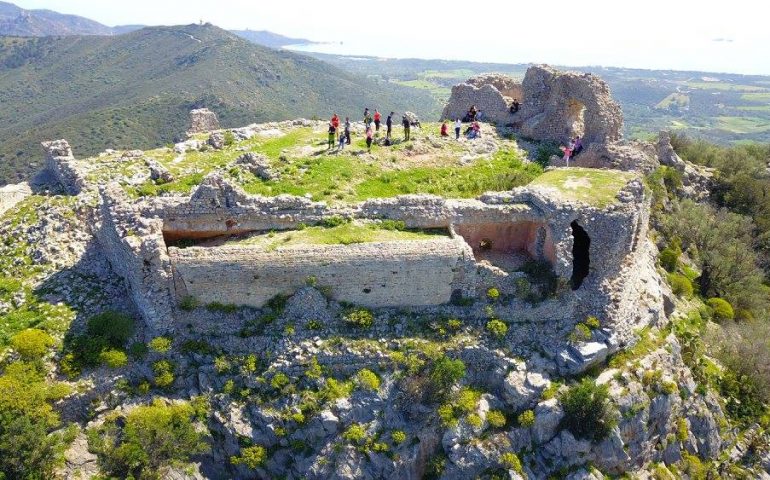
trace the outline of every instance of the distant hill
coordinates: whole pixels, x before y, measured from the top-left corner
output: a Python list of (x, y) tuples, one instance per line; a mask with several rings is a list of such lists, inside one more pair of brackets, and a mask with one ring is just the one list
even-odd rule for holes
[(0, 38), (0, 184), (14, 182), (39, 168), (41, 157), (40, 140), (66, 137), (79, 157), (94, 154), (106, 148), (149, 148), (169, 143), (185, 131), (188, 125), (188, 110), (205, 106), (217, 112), (223, 126), (240, 126), (254, 122), (318, 116), (324, 118), (334, 112), (358, 119), (366, 106), (401, 111), (429, 112), (435, 107), (429, 93), (382, 81), (370, 80), (309, 57), (255, 45), (211, 24), (167, 27), (152, 27), (117, 36), (79, 36), (23, 38)]
[(233, 33), (245, 39), (257, 44), (273, 48), (280, 48), (288, 45), (309, 44), (316, 43), (306, 39), (288, 37), (268, 31), (238, 30), (232, 30)]
[(0, 35), (17, 36), (71, 35), (108, 35), (113, 34), (113, 29), (90, 19), (74, 15), (68, 15), (48, 10), (26, 10), (8, 2), (0, 2)]

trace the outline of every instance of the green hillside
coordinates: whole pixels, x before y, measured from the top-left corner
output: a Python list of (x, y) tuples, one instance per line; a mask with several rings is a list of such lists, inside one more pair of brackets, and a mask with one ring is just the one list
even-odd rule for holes
[(149, 148), (164, 145), (179, 137), (187, 129), (189, 109), (205, 106), (217, 112), (224, 127), (242, 126), (250, 123), (303, 117), (326, 117), (335, 111), (340, 115), (358, 118), (365, 107), (422, 113), (431, 110), (433, 101), (428, 93), (362, 77), (306, 56), (257, 46), (211, 24), (148, 28), (122, 35), (109, 37), (85, 36), (27, 38), (0, 37), (0, 184), (18, 181), (39, 168), (41, 160), (39, 141), (54, 138), (68, 138), (78, 156), (94, 154), (107, 148)]

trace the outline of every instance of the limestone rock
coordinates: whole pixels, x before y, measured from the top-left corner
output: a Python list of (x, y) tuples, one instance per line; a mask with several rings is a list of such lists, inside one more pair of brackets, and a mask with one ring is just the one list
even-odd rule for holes
[(225, 138), (224, 133), (220, 132), (213, 132), (209, 137), (207, 143), (213, 148), (218, 150), (224, 148)]
[(512, 371), (506, 377), (503, 386), (503, 397), (513, 410), (520, 410), (529, 408), (536, 403), (543, 391), (550, 383), (542, 374), (523, 371)]
[(145, 163), (148, 167), (150, 171), (150, 178), (157, 183), (166, 183), (170, 182), (174, 180), (174, 178), (170, 171), (157, 161), (151, 158), (145, 159)]
[(189, 134), (203, 133), (218, 130), (220, 127), (218, 119), (216, 114), (207, 108), (203, 108), (199, 109), (195, 109), (190, 111), (191, 128), (188, 131)]
[(269, 159), (262, 155), (250, 152), (241, 156), (234, 162), (234, 166), (238, 167), (239, 166), (244, 168), (259, 178), (266, 181), (279, 179), (279, 174), (274, 171), (270, 165)]

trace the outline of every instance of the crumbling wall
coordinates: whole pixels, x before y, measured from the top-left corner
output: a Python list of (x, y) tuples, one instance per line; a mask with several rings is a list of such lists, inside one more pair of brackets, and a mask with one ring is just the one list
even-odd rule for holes
[(32, 192), (29, 186), (26, 182), (23, 182), (18, 184), (13, 184), (0, 187), (0, 215), (12, 208), (18, 203), (28, 196), (32, 194)]
[(212, 111), (206, 108), (190, 110), (191, 125), (188, 134), (204, 133), (219, 130), (220, 126), (217, 115)]
[(46, 167), (54, 176), (58, 183), (60, 183), (67, 193), (74, 195), (78, 194), (87, 184), (85, 172), (86, 167), (75, 159), (71, 148), (66, 140), (59, 140), (41, 142), (45, 152), (45, 161)]
[(480, 88), (484, 85), (490, 85), (496, 88), (504, 97), (508, 97), (508, 103), (512, 102), (513, 99), (517, 99), (521, 102), (523, 98), (523, 90), (522, 83), (509, 76), (495, 73), (483, 74), (472, 77), (465, 82), (466, 83)]
[(489, 84), (484, 84), (479, 87), (466, 83), (453, 86), (450, 98), (442, 113), (441, 118), (449, 120), (463, 119), (472, 105), (482, 112), (481, 121), (505, 124), (512, 122), (513, 116), (510, 112), (510, 101), (497, 88)]
[(545, 65), (531, 66), (527, 71), (523, 83), (525, 101), (516, 117), (516, 123), (522, 135), (538, 140), (565, 142), (576, 135), (581, 135), (585, 146), (594, 143), (606, 143), (620, 140), (623, 121), (621, 108), (612, 98), (607, 84), (597, 76), (587, 73), (561, 72)]
[(307, 245), (271, 251), (245, 246), (228, 246), (208, 248), (197, 247), (182, 249), (170, 248), (169, 253), (175, 276), (177, 296), (191, 295), (203, 303), (219, 302), (260, 307), (276, 295), (283, 294), (287, 295), (306, 285), (310, 277), (322, 288), (328, 288), (331, 296), (337, 300), (371, 307), (422, 306), (448, 303), (454, 290), (463, 289), (465, 280), (459, 272), (474, 266), (472, 255), (462, 240), (446, 238), (442, 239), (405, 242), (389, 242), (348, 245)]
[(145, 219), (140, 216), (121, 187), (116, 182), (100, 188), (100, 203), (98, 209), (98, 225), (94, 225), (94, 232), (114, 271), (124, 279), (132, 299), (141, 313), (151, 334), (160, 334), (173, 330), (173, 311), (175, 303), (172, 293), (172, 272), (162, 233), (162, 221), (155, 219)]

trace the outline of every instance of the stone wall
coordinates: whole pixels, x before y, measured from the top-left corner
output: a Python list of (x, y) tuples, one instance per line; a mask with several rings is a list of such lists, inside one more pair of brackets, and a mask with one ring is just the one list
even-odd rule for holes
[(511, 123), (513, 116), (510, 112), (510, 100), (506, 99), (500, 91), (492, 85), (488, 84), (477, 86), (466, 83), (453, 86), (449, 102), (445, 107), (440, 118), (450, 120), (463, 119), (472, 105), (482, 112), (482, 121), (503, 124)]
[(58, 140), (42, 142), (45, 153), (45, 164), (47, 169), (53, 174), (55, 179), (59, 182), (68, 194), (76, 195), (87, 185), (84, 166), (74, 158), (72, 150), (67, 140)]
[(469, 78), (466, 83), (480, 88), (485, 85), (490, 85), (497, 89), (504, 97), (509, 97), (506, 99), (510, 104), (514, 99), (518, 99), (520, 103), (524, 97), (522, 83), (506, 75), (500, 74), (482, 74)]
[(145, 219), (139, 215), (120, 185), (113, 183), (99, 188), (100, 203), (96, 213), (97, 223), (94, 227), (94, 233), (115, 272), (123, 278), (128, 288), (130, 295), (144, 319), (151, 335), (166, 333), (173, 329), (173, 312), (175, 300), (172, 294), (172, 281), (171, 268), (162, 233), (162, 222), (156, 219)]
[(23, 182), (18, 184), (13, 184), (0, 187), (0, 215), (12, 208), (18, 203), (28, 196), (32, 194), (32, 192), (29, 186), (26, 182)]
[(350, 245), (307, 245), (271, 251), (245, 246), (170, 248), (169, 253), (174, 272), (177, 296), (191, 295), (203, 303), (219, 302), (259, 307), (278, 294), (289, 295), (306, 285), (310, 277), (322, 288), (328, 288), (333, 299), (370, 307), (426, 306), (448, 303), (454, 290), (463, 290), (464, 272), (475, 268), (471, 252), (461, 240), (446, 238), (433, 240), (370, 243)]

